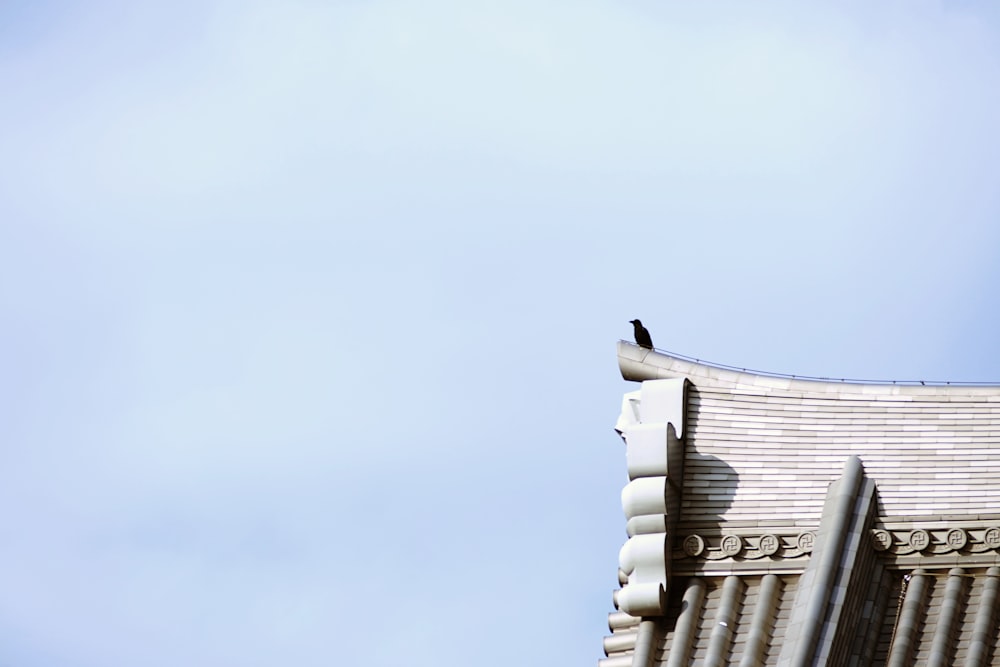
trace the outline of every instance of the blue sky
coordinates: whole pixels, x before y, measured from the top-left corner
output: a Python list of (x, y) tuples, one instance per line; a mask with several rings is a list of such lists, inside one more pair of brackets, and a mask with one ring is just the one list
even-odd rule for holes
[(630, 2), (301, 2), (3, 3), (0, 9), (0, 486), (0, 663), (21, 667), (75, 665), (592, 664), (599, 658), (624, 530), (618, 495), (625, 481), (623, 447), (612, 429), (626, 384), (617, 373), (614, 345), (641, 316), (658, 347), (714, 361), (774, 371), (867, 378), (1000, 381), (996, 341), (1000, 263), (1000, 14), (973, 2), (690, 5)]

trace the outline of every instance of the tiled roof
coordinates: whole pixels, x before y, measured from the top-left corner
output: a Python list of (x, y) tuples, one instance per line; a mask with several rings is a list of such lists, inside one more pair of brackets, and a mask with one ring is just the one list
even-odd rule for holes
[(803, 526), (816, 524), (828, 484), (837, 476), (847, 455), (861, 457), (867, 474), (877, 482), (884, 515), (912, 518), (945, 515), (977, 515), (992, 504), (996, 515), (1000, 509), (1000, 387), (960, 386), (865, 385), (768, 377), (722, 370), (624, 344), (619, 347), (623, 370), (631, 380), (686, 376), (691, 382), (687, 415), (687, 459), (682, 520), (719, 515), (725, 520), (793, 520)]
[(771, 377), (722, 369), (621, 343), (618, 357), (624, 378), (644, 382), (640, 390), (626, 395), (618, 428), (625, 439), (630, 482), (623, 494), (629, 539), (622, 551), (621, 590), (615, 596), (621, 611), (612, 614), (602, 667), (670, 665), (999, 665), (996, 592), (1000, 576), (1000, 387), (877, 385)]
[[(777, 664), (785, 640), (799, 576), (766, 574), (761, 576), (690, 577), (679, 579), (666, 614), (655, 622), (652, 655), (652, 665), (738, 665), (742, 667)], [(912, 634), (907, 639), (910, 654), (903, 653), (902, 641), (897, 643), (896, 663), (907, 666), (932, 664), (936, 641), (941, 647), (937, 665), (995, 665), (998, 646), (995, 619), (984, 618), (985, 636), (977, 636), (977, 621), (982, 613), (996, 614), (1000, 569), (972, 568), (928, 572), (919, 576), (924, 579)], [(903, 591), (914, 587), (914, 576), (895, 569), (884, 569), (878, 581), (865, 589), (865, 603), (873, 612), (858, 625), (852, 652), (845, 657), (845, 665), (887, 665), (898, 620)], [(603, 667), (631, 667), (639, 620), (617, 611), (608, 618), (613, 634), (604, 641), (608, 657), (598, 663)], [(692, 621), (686, 625), (678, 621), (681, 614), (690, 614)], [(712, 633), (719, 639), (713, 657)], [(695, 603), (685, 608), (684, 599)]]

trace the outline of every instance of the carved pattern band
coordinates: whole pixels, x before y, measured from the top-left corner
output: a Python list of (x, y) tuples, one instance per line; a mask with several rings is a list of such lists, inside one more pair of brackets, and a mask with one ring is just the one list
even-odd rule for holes
[(757, 536), (726, 534), (712, 539), (696, 534), (689, 534), (681, 539), (681, 550), (674, 555), (674, 559), (693, 558), (702, 558), (706, 560), (716, 560), (736, 558), (743, 560), (750, 560), (764, 558), (792, 558), (804, 556), (812, 552), (816, 536), (812, 530), (784, 536), (771, 533), (767, 533)]
[(896, 555), (919, 554), (942, 554), (952, 552), (961, 552), (973, 554), (983, 553), (992, 550), (1000, 550), (1000, 526), (991, 526), (986, 528), (972, 529), (959, 528), (926, 530), (922, 529), (891, 531), (884, 529), (872, 529), (871, 534), (871, 545), (876, 551), (883, 552), (888, 551)]
[[(714, 538), (696, 534), (685, 535), (681, 540), (680, 549), (674, 555), (674, 559), (699, 558), (707, 560), (718, 560), (735, 558), (746, 560), (765, 558), (795, 558), (813, 553), (816, 537), (815, 531), (805, 531), (794, 535), (767, 533), (758, 536), (748, 535), (725, 534)], [(929, 555), (957, 552), (972, 554), (981, 554), (991, 550), (1000, 551), (1000, 526), (991, 526), (984, 528), (916, 529), (892, 531), (880, 528), (870, 530), (871, 547), (878, 552), (890, 552), (896, 555), (918, 554)]]

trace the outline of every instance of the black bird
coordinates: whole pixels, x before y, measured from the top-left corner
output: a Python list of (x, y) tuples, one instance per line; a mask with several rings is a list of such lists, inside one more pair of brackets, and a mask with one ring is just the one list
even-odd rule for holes
[(636, 319), (629, 322), (634, 325), (634, 333), (635, 341), (640, 347), (648, 349), (653, 349), (653, 344), (649, 332), (642, 324), (640, 320)]

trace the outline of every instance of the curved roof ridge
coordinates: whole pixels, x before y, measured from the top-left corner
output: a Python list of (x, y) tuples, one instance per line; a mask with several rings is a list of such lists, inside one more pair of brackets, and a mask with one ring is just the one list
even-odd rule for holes
[[(870, 380), (855, 378), (826, 377), (814, 375), (800, 375), (792, 373), (780, 373), (773, 371), (765, 371), (715, 362), (655, 347), (652, 352), (658, 355), (708, 368), (744, 375), (751, 375), (768, 378), (779, 378), (789, 380), (804, 380), (810, 382), (830, 382), (840, 385), (863, 385), (915, 387), (925, 386), (936, 387), (1000, 387), (1000, 382), (959, 381), (945, 380)], [(618, 341), (618, 356), (621, 361), (623, 349), (633, 348), (646, 355), (650, 352), (623, 339)], [(625, 377), (626, 380), (647, 378), (637, 378)]]
[(843, 378), (826, 378), (766, 372), (707, 362), (696, 358), (661, 350), (650, 350), (625, 341), (618, 341), (618, 366), (624, 379), (638, 382), (667, 378), (686, 377), (704, 387), (714, 386), (765, 392), (786, 391), (811, 394), (818, 393), (844, 398), (850, 396), (910, 397), (939, 397), (943, 400), (955, 400), (943, 397), (974, 396), (992, 396), (991, 400), (1000, 400), (1000, 383), (907, 381), (868, 381)]

